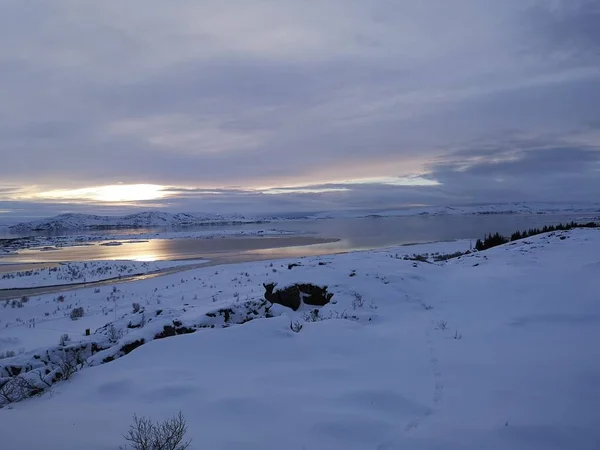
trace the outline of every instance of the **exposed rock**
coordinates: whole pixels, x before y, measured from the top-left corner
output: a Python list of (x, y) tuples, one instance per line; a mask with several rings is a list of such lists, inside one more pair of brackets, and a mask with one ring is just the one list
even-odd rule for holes
[(122, 351), (124, 355), (126, 355), (135, 349), (139, 347), (145, 343), (145, 339), (140, 339), (125, 345), (121, 347), (121, 353)]
[(288, 287), (284, 289), (275, 291), (274, 289), (276, 284), (273, 283), (269, 284), (263, 284), (266, 292), (264, 296), (266, 300), (272, 303), (276, 303), (292, 309), (295, 311), (300, 307), (301, 303), (300, 291), (296, 285)]
[(298, 287), (301, 293), (304, 294), (302, 299), (305, 304), (315, 306), (323, 306), (329, 303), (333, 296), (333, 294), (327, 291), (327, 286), (321, 287), (310, 284), (299, 284)]
[(276, 283), (263, 284), (265, 291), (264, 298), (272, 303), (276, 303), (290, 308), (296, 311), (303, 302), (308, 305), (317, 306), (323, 306), (329, 303), (334, 294), (327, 292), (327, 286), (322, 287), (307, 283), (295, 284), (275, 291)]

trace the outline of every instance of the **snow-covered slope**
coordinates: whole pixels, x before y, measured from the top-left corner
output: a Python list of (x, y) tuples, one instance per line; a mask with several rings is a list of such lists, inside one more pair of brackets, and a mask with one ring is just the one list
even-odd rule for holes
[[(57, 343), (60, 333), (70, 333), (72, 341), (83, 339), (83, 329), (99, 327), (111, 321), (113, 305), (118, 308), (118, 327), (133, 321), (132, 300), (142, 304), (147, 318), (176, 317), (184, 326), (214, 310), (262, 299), (264, 282), (275, 282), (281, 287), (298, 282), (326, 284), (335, 297), (315, 315), (305, 304), (296, 312), (279, 306), (273, 318), (256, 319), (242, 325), (227, 322), (228, 328), (208, 328), (190, 334), (150, 341), (114, 361), (81, 370), (69, 381), (55, 384), (51, 393), (0, 409), (0, 429), (3, 447), (25, 449), (99, 450), (119, 447), (134, 413), (161, 421), (181, 411), (187, 420), (193, 449), (230, 450), (234, 449), (381, 450), (532, 450), (597, 449), (599, 444), (598, 409), (600, 402), (600, 230), (578, 230), (546, 234), (438, 264), (402, 260), (399, 250), (420, 251), (414, 248), (204, 268), (171, 276), (122, 285), (114, 292), (107, 286), (97, 293), (88, 290), (72, 291), (58, 305), (51, 296), (30, 299), (22, 309), (1, 308), (0, 345), (32, 349)], [(137, 321), (121, 342), (153, 337), (155, 321), (140, 328)], [(70, 305), (83, 307), (87, 314), (76, 322), (60, 315)], [(13, 364), (31, 355), (25, 353), (0, 364)], [(43, 317), (32, 327), (28, 319), (34, 315)], [(303, 326), (297, 333), (289, 329), (292, 322)], [(35, 432), (25, 432), (23, 425), (34, 427)]]
[(261, 223), (259, 219), (245, 217), (237, 214), (228, 216), (200, 213), (180, 213), (174, 214), (162, 212), (143, 212), (124, 216), (103, 216), (84, 214), (64, 214), (51, 218), (22, 223), (9, 227), (10, 231), (15, 232), (40, 231), (52, 231), (96, 229), (156, 228), (161, 227), (181, 227), (211, 225), (226, 225), (246, 223)]

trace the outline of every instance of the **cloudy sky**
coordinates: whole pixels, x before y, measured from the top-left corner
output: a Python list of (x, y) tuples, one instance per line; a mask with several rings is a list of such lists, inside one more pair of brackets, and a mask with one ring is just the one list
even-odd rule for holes
[(119, 212), (153, 207), (175, 211), (270, 212), (516, 201), (596, 201), (600, 200), (600, 4), (595, 0), (174, 0), (111, 0), (94, 2), (73, 0), (0, 0), (0, 216), (45, 215), (68, 211)]

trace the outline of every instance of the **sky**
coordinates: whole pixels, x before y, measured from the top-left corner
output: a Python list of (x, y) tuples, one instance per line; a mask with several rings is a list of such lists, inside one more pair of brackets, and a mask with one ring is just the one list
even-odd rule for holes
[(524, 201), (591, 202), (600, 200), (600, 1), (594, 0), (187, 0), (109, 0), (95, 3), (72, 0), (0, 0), (0, 217), (51, 215), (66, 212), (98, 212), (113, 214), (150, 209), (239, 213), (309, 211)]

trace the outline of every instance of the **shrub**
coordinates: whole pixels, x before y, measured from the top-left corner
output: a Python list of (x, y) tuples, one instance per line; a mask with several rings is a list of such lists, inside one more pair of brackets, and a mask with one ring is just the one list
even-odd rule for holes
[(362, 308), (364, 305), (364, 300), (362, 295), (357, 292), (354, 292), (353, 295), (354, 297), (352, 303), (353, 309), (355, 310), (358, 308)]
[(84, 316), (85, 314), (84, 308), (82, 307), (78, 307), (71, 310), (70, 317), (72, 320), (76, 320)]
[(83, 367), (85, 360), (82, 353), (81, 349), (64, 349), (60, 355), (56, 364), (58, 366), (61, 377), (64, 380), (69, 380), (72, 376), (76, 372)]
[(108, 335), (109, 341), (113, 344), (117, 342), (121, 339), (123, 335), (123, 331), (122, 329), (118, 329), (114, 324), (111, 324), (108, 328)]
[(62, 334), (59, 341), (59, 345), (62, 347), (66, 346), (66, 343), (71, 340), (68, 334)]
[(320, 315), (320, 313), (319, 309), (313, 309), (308, 313), (304, 313), (303, 315), (303, 319), (307, 322), (318, 322), (326, 319)]
[(290, 323), (290, 328), (293, 332), (298, 333), (302, 330), (303, 326), (299, 321), (295, 321)]
[(149, 419), (143, 417), (139, 418), (135, 414), (133, 418), (134, 423), (130, 427), (129, 432), (123, 436), (128, 443), (120, 448), (123, 450), (130, 448), (134, 450), (184, 450), (189, 447), (191, 440), (184, 441), (187, 430), (187, 424), (181, 412), (176, 416), (161, 423), (158, 422), (154, 423)]
[(437, 322), (436, 329), (441, 330), (443, 330), (442, 331), (447, 329), (447, 321), (443, 320), (441, 320)]
[(457, 251), (457, 252), (446, 254), (435, 255), (434, 257), (434, 261), (439, 262), (445, 261), (456, 258), (471, 253), (467, 250), (466, 252)]
[(14, 357), (16, 354), (16, 352), (12, 350), (8, 350), (4, 353), (0, 352), (0, 359), (9, 358)]
[(141, 306), (140, 303), (134, 302), (133, 301), (132, 306), (133, 313), (137, 313), (141, 310)]

